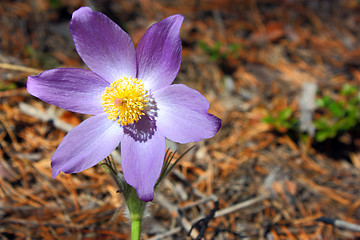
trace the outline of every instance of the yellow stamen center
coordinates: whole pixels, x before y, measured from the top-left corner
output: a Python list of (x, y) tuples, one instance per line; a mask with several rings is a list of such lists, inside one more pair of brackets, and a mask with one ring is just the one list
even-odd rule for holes
[(132, 124), (138, 121), (144, 113), (144, 110), (147, 106), (147, 92), (144, 88), (144, 84), (136, 78), (129, 78), (125, 77), (120, 79), (116, 79), (110, 86), (106, 88), (104, 93), (102, 95), (102, 106), (104, 107), (104, 111), (109, 115), (108, 118), (119, 123), (124, 126), (130, 124)]

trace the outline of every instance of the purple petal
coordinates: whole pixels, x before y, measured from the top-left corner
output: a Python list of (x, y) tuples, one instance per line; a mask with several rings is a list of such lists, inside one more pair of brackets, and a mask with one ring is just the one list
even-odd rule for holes
[(175, 84), (165, 88), (161, 89), (153, 93), (153, 96), (157, 104), (158, 112), (157, 127), (167, 138), (173, 141), (181, 143), (185, 143), (199, 141), (204, 138), (211, 138), (217, 133), (221, 125), (221, 120), (215, 116), (208, 113), (209, 103), (201, 93), (186, 86), (181, 84)]
[(135, 77), (136, 73), (136, 65), (135, 50), (132, 42), (128, 34), (125, 32), (115, 23), (105, 15), (99, 12), (93, 11), (88, 7), (82, 7), (73, 13), (70, 23), (70, 31), (73, 37), (76, 49), (78, 53), (88, 67), (93, 71), (109, 82), (113, 82), (115, 79), (124, 77)]
[(46, 102), (71, 111), (86, 114), (90, 114), (94, 115), (102, 113), (104, 110), (101, 104), (101, 96), (109, 83), (94, 73), (88, 70), (69, 68), (60, 68), (46, 71), (36, 76), (29, 76), (27, 80), (27, 88), (28, 92)]
[(55, 152), (51, 160), (52, 174), (54, 179), (61, 171), (67, 173), (76, 173), (82, 171), (95, 165), (105, 158), (118, 146), (123, 133), (123, 131), (117, 123), (109, 119), (107, 114), (104, 113), (99, 115), (91, 117), (83, 122), (68, 133), (62, 141)]
[(163, 87), (171, 84), (175, 78), (180, 68), (182, 50), (181, 41), (179, 34), (180, 28), (184, 17), (180, 15), (173, 15), (151, 26), (144, 35), (140, 41), (136, 49), (137, 65), (137, 78), (143, 80), (146, 88), (155, 91)]
[(128, 184), (134, 187), (139, 197), (143, 201), (151, 201), (153, 198), (155, 184), (160, 174), (164, 160), (166, 144), (165, 143), (165, 137), (156, 130), (151, 137), (145, 141), (138, 141), (128, 134), (124, 134), (121, 144), (121, 155), (122, 167), (125, 179)]

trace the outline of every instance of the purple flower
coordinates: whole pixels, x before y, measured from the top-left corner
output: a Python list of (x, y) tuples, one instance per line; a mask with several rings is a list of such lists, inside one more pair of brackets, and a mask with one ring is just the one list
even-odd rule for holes
[(154, 186), (162, 168), (166, 148), (165, 137), (175, 142), (186, 143), (213, 137), (218, 131), (221, 125), (221, 120), (208, 113), (209, 103), (199, 92), (180, 84), (171, 85), (180, 68), (182, 48), (179, 33), (183, 19), (182, 15), (173, 15), (151, 26), (139, 42), (136, 51), (128, 34), (106, 16), (87, 7), (83, 7), (74, 12), (70, 24), (70, 30), (78, 53), (90, 70), (67, 68), (52, 69), (32, 77), (28, 77), (27, 84), (28, 92), (46, 102), (74, 112), (94, 115), (83, 122), (68, 133), (58, 147), (51, 160), (54, 179), (61, 171), (68, 173), (76, 173), (95, 165), (107, 156), (121, 143), (122, 169), (126, 182), (134, 187), (140, 199), (144, 201), (153, 200)]

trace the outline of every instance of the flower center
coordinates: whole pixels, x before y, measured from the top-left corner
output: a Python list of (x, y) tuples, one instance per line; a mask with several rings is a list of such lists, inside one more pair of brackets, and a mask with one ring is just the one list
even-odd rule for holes
[(143, 112), (146, 106), (147, 100), (147, 92), (144, 88), (144, 84), (136, 78), (129, 78), (125, 77), (120, 79), (116, 79), (109, 87), (107, 87), (102, 95), (102, 106), (104, 107), (104, 111), (109, 115), (108, 118), (119, 123), (124, 126), (130, 124), (137, 122), (145, 113)]

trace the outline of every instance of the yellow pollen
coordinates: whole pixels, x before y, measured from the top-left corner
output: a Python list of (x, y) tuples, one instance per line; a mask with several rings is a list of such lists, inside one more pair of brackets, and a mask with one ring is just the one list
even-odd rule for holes
[(147, 92), (144, 88), (144, 84), (136, 78), (129, 78), (125, 77), (120, 79), (116, 79), (109, 87), (107, 87), (102, 95), (102, 106), (104, 107), (104, 111), (108, 114), (108, 118), (119, 123), (124, 126), (130, 124), (132, 124), (138, 121), (144, 113), (144, 110), (147, 106)]

